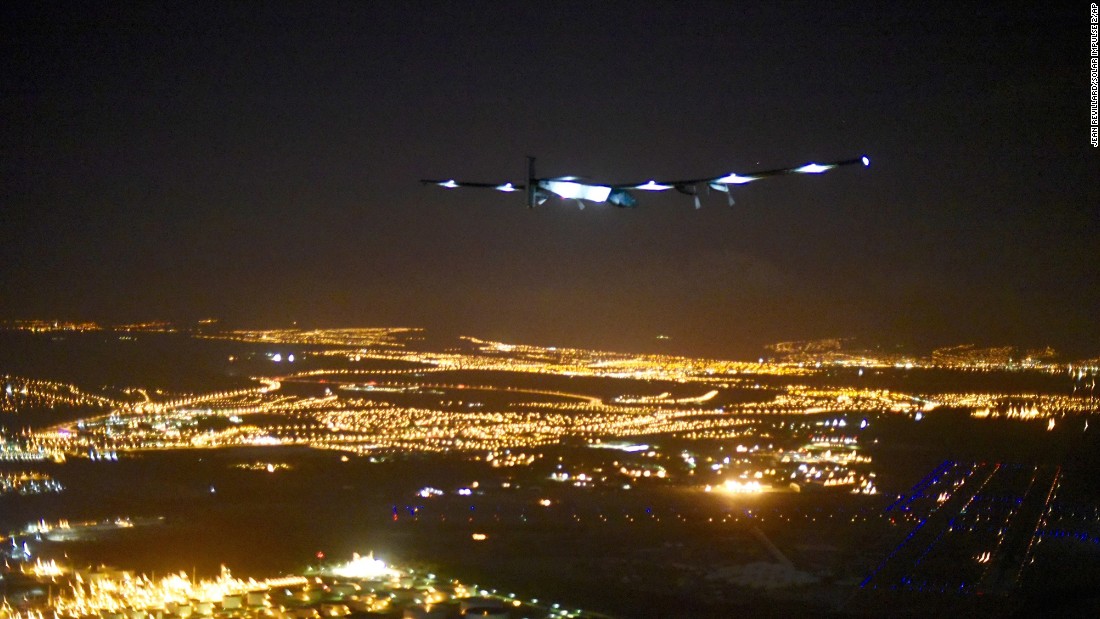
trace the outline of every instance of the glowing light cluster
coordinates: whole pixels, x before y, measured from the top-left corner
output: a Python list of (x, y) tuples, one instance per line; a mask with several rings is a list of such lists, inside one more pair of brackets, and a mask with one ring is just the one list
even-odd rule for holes
[[(726, 480), (725, 482), (716, 487), (717, 490), (732, 494), (755, 494), (762, 493), (770, 489), (757, 481)], [(716, 488), (708, 485), (705, 487), (705, 491), (710, 492)]]
[(383, 560), (373, 558), (373, 552), (364, 557), (355, 553), (351, 561), (331, 568), (327, 572), (334, 576), (346, 578), (365, 579), (375, 579), (390, 578), (401, 574), (396, 570), (390, 568)]

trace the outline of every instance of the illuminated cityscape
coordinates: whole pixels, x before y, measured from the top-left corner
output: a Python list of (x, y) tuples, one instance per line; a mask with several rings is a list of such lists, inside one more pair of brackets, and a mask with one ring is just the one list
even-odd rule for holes
[[(1100, 514), (1082, 491), (1082, 470), (1067, 463), (1065, 453), (1093, 441), (1098, 366), (1085, 362), (991, 363), (986, 359), (911, 356), (904, 364), (869, 357), (854, 365), (826, 345), (821, 357), (741, 362), (512, 344), (462, 336), (433, 349), (421, 328), (196, 332), (170, 326), (150, 333), (115, 326), (68, 334), (60, 345), (84, 346), (95, 336), (94, 349), (185, 348), (231, 380), (210, 391), (179, 390), (191, 379), (137, 374), (126, 384), (93, 385), (77, 371), (68, 381), (5, 374), (1, 402), (5, 424), (0, 501), (28, 500), (48, 492), (72, 501), (26, 504), (5, 519), (5, 616), (13, 619), (129, 612), (164, 615), (339, 616), (363, 612), (387, 616), (460, 616), (476, 603), (500, 616), (635, 615), (649, 599), (642, 592), (659, 585), (661, 604), (687, 604), (703, 615), (782, 605), (807, 612), (870, 613), (902, 603), (995, 612), (1030, 590), (1039, 565), (1060, 561), (1066, 543), (1090, 549), (1100, 540)], [(359, 553), (383, 547), (389, 560), (412, 567), (366, 578), (305, 565), (332, 553)], [(182, 535), (196, 548), (179, 556), (89, 551), (103, 540), (136, 535), (174, 545)], [(234, 537), (259, 516), (273, 537), (258, 565)], [(245, 581), (212, 569), (211, 531), (214, 539), (245, 563)], [(322, 505), (332, 534), (294, 523)], [(596, 589), (575, 580), (580, 566), (606, 574)], [(127, 500), (131, 485), (160, 500)], [(137, 565), (95, 567), (114, 555)], [(188, 574), (187, 558), (206, 567), (201, 575)], [(580, 544), (602, 548), (597, 554), (577, 554)], [(496, 570), (498, 552), (508, 556), (507, 569)], [(104, 474), (124, 487), (103, 488)], [(461, 582), (494, 581), (485, 589)]]

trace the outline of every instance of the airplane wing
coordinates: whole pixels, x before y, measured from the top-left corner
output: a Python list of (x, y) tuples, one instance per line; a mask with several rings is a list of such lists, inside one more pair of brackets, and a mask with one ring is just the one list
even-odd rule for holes
[[(841, 166), (860, 164), (866, 167), (870, 164), (869, 157), (863, 157), (824, 163), (808, 163), (790, 167), (758, 171), (741, 174), (735, 172), (714, 177), (666, 181), (650, 180), (644, 182), (612, 184), (606, 185), (610, 190), (608, 202), (614, 202), (617, 192), (626, 192), (630, 190), (653, 191), (665, 191), (671, 189), (694, 197), (695, 207), (701, 208), (698, 192), (700, 186), (718, 191), (726, 194), (730, 206), (734, 203), (731, 190), (731, 185), (740, 185), (766, 178), (794, 174), (820, 174)], [(628, 202), (629, 192), (619, 200)]]
[(457, 181), (453, 179), (439, 180), (421, 179), (421, 183), (435, 185), (449, 189), (462, 187), (483, 188), (489, 188), (504, 192), (511, 192), (518, 191), (525, 188), (525, 185), (508, 182), (499, 183), (471, 182)]
[(551, 193), (565, 199), (576, 200), (582, 209), (585, 202), (607, 203), (620, 207), (629, 208), (637, 206), (637, 200), (630, 191), (659, 191), (674, 190), (694, 197), (695, 208), (700, 208), (699, 188), (726, 193), (728, 203), (732, 206), (734, 202), (731, 187), (771, 177), (795, 174), (820, 174), (839, 167), (860, 164), (866, 167), (870, 164), (869, 157), (863, 157), (824, 163), (807, 163), (790, 167), (758, 171), (741, 174), (733, 172), (720, 176), (666, 181), (650, 180), (644, 182), (607, 184), (587, 182), (575, 177), (540, 178), (534, 177), (534, 158), (529, 158), (529, 178), (527, 184), (510, 183), (461, 182), (453, 179), (441, 180), (421, 180), (422, 183), (435, 185), (449, 189), (463, 187), (486, 188), (504, 192), (512, 192), (527, 189), (529, 207), (543, 203)]
[(856, 158), (820, 164), (811, 162), (797, 166), (753, 172), (743, 174), (731, 173), (721, 176), (683, 180), (661, 181), (650, 180), (646, 182), (613, 184), (608, 185), (614, 189), (634, 189), (654, 191), (660, 191), (693, 185), (706, 184), (720, 184), (724, 185), (743, 184), (765, 178), (790, 174), (818, 174), (842, 166), (858, 164), (869, 166), (870, 160), (866, 157)]

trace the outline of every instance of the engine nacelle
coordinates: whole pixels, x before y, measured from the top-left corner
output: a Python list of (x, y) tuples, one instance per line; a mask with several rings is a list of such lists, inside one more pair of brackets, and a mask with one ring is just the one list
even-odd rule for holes
[(625, 189), (613, 189), (607, 198), (607, 202), (616, 206), (623, 208), (633, 208), (637, 206), (637, 199)]

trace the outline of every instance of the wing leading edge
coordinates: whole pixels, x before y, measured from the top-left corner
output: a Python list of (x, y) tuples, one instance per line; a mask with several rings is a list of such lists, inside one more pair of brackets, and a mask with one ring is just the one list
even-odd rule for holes
[(420, 180), (425, 184), (431, 184), (450, 189), (464, 187), (493, 189), (504, 192), (512, 192), (527, 189), (529, 207), (542, 203), (552, 194), (562, 198), (576, 200), (583, 209), (584, 202), (607, 203), (628, 209), (637, 205), (637, 200), (630, 191), (659, 191), (674, 190), (693, 197), (696, 208), (700, 208), (699, 187), (725, 193), (729, 204), (733, 206), (732, 186), (745, 184), (766, 178), (795, 174), (820, 174), (839, 167), (861, 164), (866, 168), (870, 163), (869, 157), (862, 157), (825, 163), (808, 163), (797, 166), (759, 171), (744, 174), (734, 173), (713, 177), (667, 181), (649, 180), (644, 182), (605, 184), (587, 183), (575, 178), (536, 178), (534, 172), (534, 158), (529, 158), (529, 176), (527, 184), (506, 182), (498, 183), (457, 181), (453, 179), (441, 180)]

